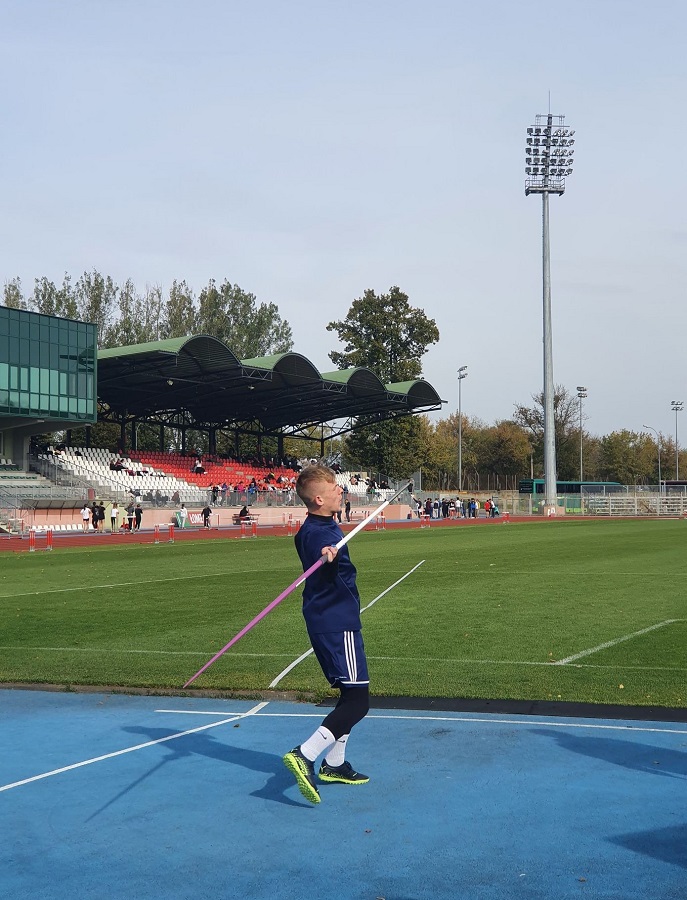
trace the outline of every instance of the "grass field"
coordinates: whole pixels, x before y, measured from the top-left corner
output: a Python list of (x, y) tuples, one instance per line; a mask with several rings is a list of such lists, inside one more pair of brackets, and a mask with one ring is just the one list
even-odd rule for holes
[[(422, 560), (426, 562), (363, 615), (364, 634), (375, 695), (544, 699), (683, 707), (687, 698), (687, 612), (685, 596), (687, 521), (573, 521), (363, 533), (350, 544), (364, 606)], [(300, 568), (290, 537), (262, 537), (255, 541), (227, 540), (107, 548), (57, 549), (52, 553), (0, 554), (0, 681), (181, 689), (187, 679), (298, 575)], [(197, 680), (194, 688), (259, 692), (309, 646), (300, 610), (299, 589)], [(280, 682), (279, 689), (324, 696), (327, 687), (312, 655)]]

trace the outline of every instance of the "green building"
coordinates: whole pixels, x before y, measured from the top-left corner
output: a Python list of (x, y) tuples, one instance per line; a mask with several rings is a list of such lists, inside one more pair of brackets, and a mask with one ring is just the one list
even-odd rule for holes
[(0, 457), (9, 458), (25, 469), (30, 437), (35, 434), (60, 430), (68, 427), (95, 423), (97, 419), (97, 333), (95, 325), (22, 310), (0, 307)]

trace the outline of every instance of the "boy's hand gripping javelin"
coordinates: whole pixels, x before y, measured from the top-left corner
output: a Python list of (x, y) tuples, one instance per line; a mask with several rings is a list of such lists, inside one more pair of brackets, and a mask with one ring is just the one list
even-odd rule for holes
[[(257, 615), (197, 672), (183, 685), (184, 689), (192, 683), (231, 647), (250, 631), (257, 623), (265, 617), (280, 603), (320, 567), (325, 563), (326, 557), (323, 555), (309, 568)], [(413, 497), (413, 482), (405, 484), (394, 494), (385, 501), (356, 526), (335, 545), (338, 550), (347, 543), (402, 493), (407, 489)]]

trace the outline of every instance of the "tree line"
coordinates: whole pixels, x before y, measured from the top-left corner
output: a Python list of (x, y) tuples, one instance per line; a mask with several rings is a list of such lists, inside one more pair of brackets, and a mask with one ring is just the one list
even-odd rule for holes
[[(139, 291), (130, 278), (119, 286), (111, 277), (92, 269), (74, 280), (67, 272), (59, 286), (46, 277), (36, 278), (32, 292), (26, 294), (18, 277), (4, 283), (4, 306), (93, 322), (97, 327), (99, 348), (108, 348), (203, 333), (221, 339), (242, 359), (293, 350), (293, 331), (274, 303), (259, 303), (255, 295), (226, 280), (211, 279), (198, 293), (184, 280), (174, 280), (167, 291), (157, 284)], [(329, 352), (330, 359), (340, 369), (367, 365), (387, 384), (422, 378), (422, 358), (440, 338), (438, 326), (396, 285), (384, 294), (369, 289), (354, 300), (344, 319), (327, 323), (327, 330), (335, 333), (342, 348)], [(395, 478), (404, 478), (421, 468), (426, 488), (447, 491), (457, 489), (458, 415), (452, 414), (433, 423), (427, 416), (411, 416), (380, 422), (375, 416), (359, 417), (355, 431), (329, 445), (353, 469), (367, 470)], [(648, 433), (621, 430), (599, 437), (580, 430), (579, 399), (563, 386), (555, 386), (554, 407), (558, 480), (579, 480), (581, 445), (584, 481), (658, 484), (659, 446)], [(519, 479), (543, 476), (543, 395), (534, 394), (530, 404), (515, 403), (512, 416), (489, 425), (476, 417), (462, 417), (463, 485), (470, 490), (516, 489)], [(674, 472), (675, 444), (669, 436), (659, 436), (663, 478)], [(313, 443), (287, 438), (284, 451), (289, 455), (312, 456)], [(140, 449), (157, 449), (157, 429), (140, 428), (138, 441)], [(98, 424), (92, 441), (115, 445), (111, 426)], [(193, 433), (194, 447), (203, 447), (204, 434)], [(263, 439), (263, 451), (270, 454), (271, 438)]]
[(226, 280), (221, 282), (211, 279), (198, 293), (184, 280), (174, 280), (167, 292), (159, 285), (147, 286), (141, 293), (130, 278), (119, 286), (111, 277), (92, 269), (75, 280), (66, 272), (60, 285), (45, 277), (35, 279), (33, 291), (25, 295), (20, 278), (5, 282), (3, 300), (5, 306), (90, 322), (97, 325), (98, 348), (111, 348), (197, 334), (209, 334), (226, 342), (239, 358), (249, 358), (287, 351), (294, 347), (291, 326), (282, 319), (275, 303), (258, 303), (255, 295)]

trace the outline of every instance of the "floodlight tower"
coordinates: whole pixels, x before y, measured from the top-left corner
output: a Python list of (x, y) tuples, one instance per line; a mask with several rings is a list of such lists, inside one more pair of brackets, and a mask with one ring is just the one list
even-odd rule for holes
[(564, 127), (564, 116), (548, 115), (536, 115), (534, 125), (527, 128), (525, 194), (542, 194), (543, 315), (544, 372), (544, 451), (545, 505), (549, 514), (555, 513), (557, 496), (556, 487), (556, 459), (554, 413), (554, 392), (551, 305), (549, 219), (549, 193), (563, 195), (565, 188), (565, 177), (572, 174), (574, 136), (575, 131)]
[(671, 401), (671, 408), (675, 413), (675, 480), (679, 481), (679, 455), (678, 432), (678, 413), (682, 411), (684, 405), (683, 401)]
[(582, 404), (582, 400), (588, 397), (586, 386), (577, 386), (577, 395), (579, 404), (580, 438), (580, 482), (583, 482), (583, 425)]
[(462, 380), (467, 377), (467, 373), (468, 365), (460, 366), (457, 372), (458, 378), (459, 399), (458, 412), (458, 477), (457, 481), (458, 485), (458, 492), (462, 491), (462, 393), (461, 389), (462, 385)]

